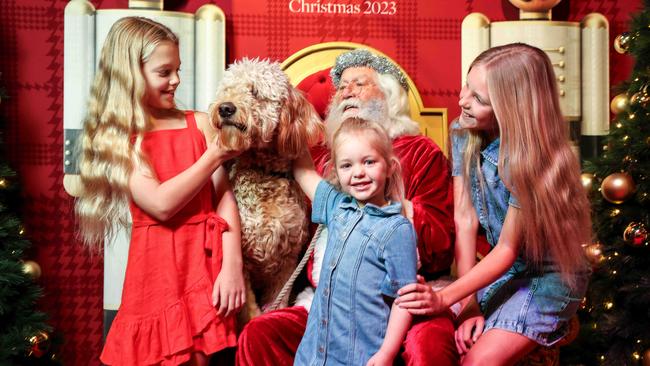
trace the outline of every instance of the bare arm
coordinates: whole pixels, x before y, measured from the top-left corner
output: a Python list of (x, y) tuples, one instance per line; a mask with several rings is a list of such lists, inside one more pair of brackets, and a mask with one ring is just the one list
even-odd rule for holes
[(201, 157), (191, 166), (173, 178), (161, 183), (148, 168), (141, 166), (136, 166), (129, 180), (129, 189), (135, 203), (146, 212), (157, 219), (163, 221), (168, 220), (190, 201), (208, 181), (213, 172), (225, 161), (233, 156), (232, 152), (223, 151), (214, 144), (210, 144)]
[[(470, 271), (476, 263), (476, 243), (477, 239), (479, 222), (463, 177), (458, 176), (453, 178), (454, 206), (454, 218), (456, 238), (455, 255), (458, 277), (461, 277)], [(462, 300), (462, 309), (471, 300), (473, 294)]]
[(517, 257), (521, 243), (521, 229), (519, 221), (519, 209), (510, 206), (507, 212), (501, 233), (497, 244), (492, 251), (470, 270), (457, 280), (439, 292), (442, 304), (445, 308), (458, 301), (472, 294), (491, 283), (508, 270), (513, 264)]
[(314, 197), (318, 184), (322, 179), (315, 170), (313, 162), (308, 150), (304, 149), (298, 158), (293, 162), (293, 171), (294, 177), (307, 197), (312, 201)]
[(213, 304), (218, 307), (218, 314), (228, 316), (240, 310), (246, 299), (245, 288), (243, 276), (243, 264), (241, 248), (241, 223), (237, 204), (227, 176), (225, 169), (221, 167), (213, 174), (213, 178), (218, 204), (216, 213), (228, 223), (228, 230), (223, 233), (222, 238), (223, 255), (222, 260), (222, 267), (214, 286), (213, 293)]
[[(475, 265), (476, 251), (476, 237), (478, 229), (478, 220), (470, 198), (465, 189), (462, 177), (453, 177), (454, 193), (454, 217), (456, 238), (455, 253), (455, 257), (459, 274), (461, 276), (468, 272)], [(405, 286), (399, 290), (399, 298), (395, 301), (400, 307), (406, 309), (413, 315), (432, 315), (439, 312), (441, 304), (439, 294), (433, 291), (431, 287), (418, 275), (418, 282), (411, 284)], [(464, 307), (473, 296), (469, 296), (463, 299), (462, 306)]]
[(412, 318), (411, 314), (406, 310), (401, 308), (394, 303), (392, 306), (385, 337), (383, 342), (378, 352), (369, 360), (367, 365), (392, 365), (394, 359), (397, 355), (408, 330), (411, 326)]

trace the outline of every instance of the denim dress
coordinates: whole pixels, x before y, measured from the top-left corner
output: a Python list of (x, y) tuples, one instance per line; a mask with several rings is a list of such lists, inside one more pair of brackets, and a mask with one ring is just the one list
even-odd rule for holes
[[(485, 318), (484, 332), (493, 328), (498, 328), (521, 334), (544, 346), (550, 346), (564, 337), (568, 330), (568, 322), (575, 313), (585, 293), (589, 274), (585, 271), (577, 274), (577, 285), (575, 289), (571, 289), (563, 283), (557, 266), (549, 259), (545, 260), (540, 270), (533, 271), (528, 269), (525, 261), (521, 254), (510, 269), (498, 279), (477, 293), (478, 300)], [(478, 176), (474, 170), (470, 175), (471, 199), (481, 225), (485, 231), (487, 240), (492, 248), (497, 244), (509, 205), (520, 209), (517, 199), (508, 190), (499, 175), (498, 166), (500, 139), (497, 138), (481, 151), (481, 161), (480, 168), (484, 179), (482, 192)], [(463, 162), (463, 152), (467, 142), (468, 135), (456, 121), (452, 126), (452, 176), (462, 176)]]
[(405, 285), (416, 282), (416, 235), (412, 225), (401, 213), (401, 203), (395, 203), (382, 207), (371, 204), (360, 207), (355, 199), (338, 191), (326, 181), (320, 181), (313, 200), (312, 221), (328, 225), (329, 234), (318, 285), (310, 310), (305, 333), (298, 348), (294, 365), (365, 365), (371, 356), (379, 350), (385, 335), (393, 299), (397, 297), (397, 291)]

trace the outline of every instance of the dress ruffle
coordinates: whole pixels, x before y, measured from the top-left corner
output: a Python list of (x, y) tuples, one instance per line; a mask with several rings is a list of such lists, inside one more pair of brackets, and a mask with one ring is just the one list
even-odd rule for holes
[(229, 332), (224, 338), (222, 322), (233, 322), (227, 329), (234, 329), (234, 318), (230, 317), (222, 320), (218, 315), (211, 301), (212, 285), (208, 279), (204, 278), (192, 287), (176, 302), (159, 311), (150, 313), (144, 316), (127, 314), (123, 311), (119, 311), (112, 325), (100, 360), (107, 365), (178, 365), (188, 361), (192, 352), (201, 352), (207, 355), (237, 344), (235, 332)]

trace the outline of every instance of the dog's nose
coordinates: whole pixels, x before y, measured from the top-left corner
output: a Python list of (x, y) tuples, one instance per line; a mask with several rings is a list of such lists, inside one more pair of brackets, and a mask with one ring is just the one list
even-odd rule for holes
[(230, 102), (226, 102), (219, 105), (218, 108), (219, 115), (224, 118), (230, 117), (231, 116), (235, 113), (237, 109), (235, 105)]

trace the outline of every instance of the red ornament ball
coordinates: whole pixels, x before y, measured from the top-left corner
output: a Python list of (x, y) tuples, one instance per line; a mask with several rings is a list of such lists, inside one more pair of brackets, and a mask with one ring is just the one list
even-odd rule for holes
[(636, 186), (634, 181), (630, 175), (626, 173), (613, 173), (606, 177), (601, 184), (601, 193), (606, 200), (612, 203), (618, 204), (622, 203), (631, 197), (634, 193), (636, 189)]
[(635, 222), (631, 222), (626, 228), (623, 235), (625, 242), (629, 245), (633, 247), (640, 247), (648, 244), (648, 231), (643, 223)]

